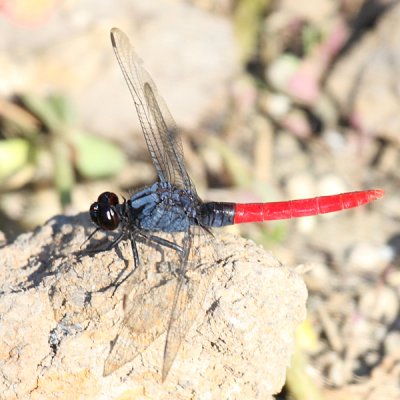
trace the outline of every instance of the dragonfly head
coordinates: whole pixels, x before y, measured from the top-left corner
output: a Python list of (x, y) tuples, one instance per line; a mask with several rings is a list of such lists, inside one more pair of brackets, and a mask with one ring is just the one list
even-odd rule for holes
[(104, 230), (114, 230), (118, 227), (120, 222), (120, 218), (118, 213), (116, 207), (119, 203), (118, 196), (112, 192), (104, 192), (100, 194), (96, 202), (93, 203), (90, 208), (90, 216), (92, 221), (100, 228)]

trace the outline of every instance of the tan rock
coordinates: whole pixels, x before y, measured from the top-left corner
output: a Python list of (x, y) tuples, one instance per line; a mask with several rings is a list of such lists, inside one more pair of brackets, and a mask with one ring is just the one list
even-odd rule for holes
[[(124, 316), (122, 301), (128, 287), (140, 294), (141, 287), (132, 287), (132, 279), (114, 287), (132, 267), (129, 243), (121, 243), (120, 248), (90, 256), (85, 245), (81, 247), (92, 228), (85, 213), (75, 217), (57, 216), (34, 232), (19, 236), (14, 242), (0, 249), (1, 266), (0, 271), (1, 293), (0, 302), (0, 391), (2, 399), (43, 398), (74, 398), (91, 399), (116, 397), (194, 399), (200, 398), (265, 399), (280, 391), (285, 381), (286, 368), (290, 362), (295, 327), (304, 319), (307, 293), (302, 279), (292, 270), (283, 266), (270, 254), (250, 241), (222, 233), (216, 234), (215, 239), (221, 260), (216, 264), (205, 300), (192, 326), (184, 338), (165, 383), (160, 382), (165, 335), (161, 335), (141, 354), (108, 376), (103, 378), (104, 364)], [(162, 320), (169, 289), (151, 288), (148, 282), (143, 281), (144, 287), (160, 291), (157, 298), (144, 292), (141, 302), (158, 300), (160, 308), (153, 313)], [(165, 272), (165, 262), (154, 267), (154, 251), (150, 251), (142, 260), (148, 272), (146, 279), (152, 280), (160, 270)], [(92, 248), (100, 240), (96, 237), (88, 244)], [(128, 294), (129, 307), (137, 306)], [(169, 281), (164, 286), (168, 288), (174, 283)]]
[(350, 116), (363, 132), (385, 138), (399, 144), (400, 116), (400, 108), (398, 98), (398, 86), (399, 64), (398, 60), (400, 28), (398, 22), (400, 14), (400, 4), (392, 6), (390, 12), (384, 13), (375, 27), (365, 34), (357, 44), (349, 49), (348, 53), (337, 62), (327, 81), (327, 88), (343, 112)]

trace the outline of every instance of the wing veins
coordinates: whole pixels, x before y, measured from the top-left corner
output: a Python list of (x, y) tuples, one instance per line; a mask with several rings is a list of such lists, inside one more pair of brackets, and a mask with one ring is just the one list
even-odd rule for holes
[(158, 95), (157, 89), (153, 81), (148, 73), (144, 68), (140, 59), (134, 50), (125, 34), (116, 28), (112, 28), (111, 37), (113, 46), (117, 59), (134, 101), (147, 146), (160, 180), (169, 182), (181, 188), (185, 188), (195, 193), (195, 189), (188, 175), (184, 166), (183, 153), (181, 142), (176, 125), (162, 97)]

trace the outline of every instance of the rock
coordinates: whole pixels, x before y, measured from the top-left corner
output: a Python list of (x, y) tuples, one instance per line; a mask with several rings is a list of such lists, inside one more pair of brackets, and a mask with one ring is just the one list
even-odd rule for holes
[(394, 4), (390, 11), (383, 14), (375, 28), (365, 34), (359, 42), (343, 57), (337, 62), (327, 81), (328, 92), (331, 93), (343, 112), (350, 116), (355, 126), (365, 133), (378, 135), (399, 144), (400, 115), (400, 108), (397, 93), (399, 69), (399, 40), (400, 28), (398, 22), (400, 14), (400, 4)]
[[(271, 398), (272, 394), (279, 392), (285, 381), (285, 372), (290, 360), (296, 326), (304, 319), (307, 294), (303, 281), (294, 271), (283, 266), (267, 252), (253, 243), (230, 235), (216, 234), (215, 243), (220, 254), (205, 298), (195, 321), (183, 339), (179, 351), (165, 382), (161, 384), (161, 371), (165, 334), (160, 336), (140, 355), (108, 376), (103, 378), (104, 364), (124, 316), (122, 300), (133, 301), (132, 292), (139, 293), (149, 290), (139, 296), (140, 303), (128, 303), (133, 307), (155, 299), (160, 304), (148, 317), (161, 325), (169, 319), (164, 301), (170, 293), (169, 288), (174, 286), (174, 277), (155, 287), (148, 284), (168, 267), (168, 255), (146, 250), (140, 255), (144, 268), (138, 269), (144, 272), (142, 285), (131, 286), (136, 271), (125, 282), (115, 286), (131, 269), (131, 247), (124, 241), (117, 248), (90, 256), (82, 246), (92, 228), (89, 224), (87, 212), (73, 217), (57, 216), (33, 232), (21, 235), (12, 243), (0, 249), (0, 292), (0, 367), (1, 371), (0, 388), (2, 399), (19, 398), (113, 398), (126, 395), (148, 398), (199, 398), (207, 392), (211, 398)], [(96, 235), (90, 242), (89, 247), (103, 242)], [(137, 321), (134, 328), (138, 330), (142, 321)], [(159, 259), (156, 263), (153, 257), (155, 253)], [(161, 294), (152, 297), (151, 292)]]
[(235, 59), (235, 45), (233, 32), (228, 20), (205, 12), (181, 2), (160, 2), (156, 0), (125, 1), (114, 3), (102, 0), (89, 0), (84, 3), (79, 2), (66, 6), (60, 5), (46, 24), (32, 34), (32, 30), (15, 26), (5, 20), (6, 28), (0, 38), (0, 94), (8, 96), (17, 93), (33, 92), (42, 95), (54, 92), (61, 92), (72, 99), (84, 127), (89, 130), (115, 139), (131, 134), (132, 128), (140, 132), (139, 123), (135, 115), (134, 106), (112, 50), (109, 31), (115, 25), (127, 33), (169, 107), (179, 127), (194, 129), (205, 117), (225, 110), (228, 83), (238, 65)]
[[(293, 174), (287, 181), (287, 186), (288, 198), (293, 199), (299, 199), (313, 197), (314, 193), (315, 184), (315, 180), (311, 174), (306, 172), (301, 171)], [(313, 217), (303, 217), (305, 218), (300, 218), (295, 221), (298, 229), (301, 233), (309, 233), (315, 228), (316, 224), (316, 219)]]
[(366, 289), (362, 294), (360, 300), (360, 311), (367, 318), (384, 323), (387, 326), (391, 326), (396, 320), (399, 311), (398, 296), (392, 288), (384, 286), (379, 286)]
[(384, 341), (385, 354), (390, 355), (396, 354), (399, 350), (400, 336), (400, 332), (398, 331), (392, 331), (387, 334), (387, 335)]
[(377, 246), (367, 242), (359, 242), (349, 249), (348, 262), (348, 266), (356, 271), (365, 272), (371, 272), (375, 273), (382, 272), (393, 259), (393, 251), (388, 245)]

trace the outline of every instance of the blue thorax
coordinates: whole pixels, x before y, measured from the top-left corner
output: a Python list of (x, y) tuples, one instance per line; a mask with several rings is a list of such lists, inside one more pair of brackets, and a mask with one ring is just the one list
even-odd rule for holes
[(167, 182), (156, 182), (151, 186), (134, 193), (129, 202), (129, 206), (131, 221), (138, 228), (150, 231), (181, 232), (186, 230), (195, 223), (196, 213), (196, 207), (198, 203), (197, 196), (176, 187)]

